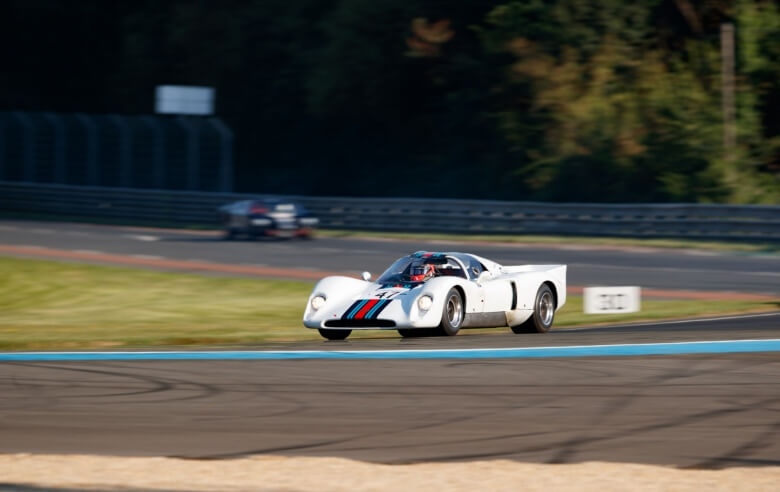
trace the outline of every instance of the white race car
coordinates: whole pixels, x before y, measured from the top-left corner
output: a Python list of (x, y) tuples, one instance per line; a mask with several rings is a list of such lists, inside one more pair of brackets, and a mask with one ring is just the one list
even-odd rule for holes
[(343, 340), (355, 329), (395, 329), (404, 337), (443, 335), (455, 335), (462, 328), (509, 326), (514, 333), (548, 332), (553, 322), (554, 314), (566, 302), (566, 265), (534, 265), (504, 266), (476, 255), (453, 252), (420, 252), (398, 259), (374, 283), (367, 272), (363, 274), (363, 280), (342, 276), (331, 276), (318, 281), (309, 298), (303, 317), (305, 327), (318, 329), (323, 337), (332, 340)]

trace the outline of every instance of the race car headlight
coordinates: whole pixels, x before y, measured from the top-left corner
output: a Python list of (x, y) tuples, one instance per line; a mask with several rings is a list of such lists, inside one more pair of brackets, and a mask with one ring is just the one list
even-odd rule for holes
[(314, 296), (311, 301), (311, 305), (312, 309), (317, 310), (318, 310), (323, 307), (326, 301), (325, 297), (321, 296)]
[(426, 311), (430, 309), (432, 305), (432, 299), (431, 297), (427, 295), (422, 295), (424, 296), (419, 297), (417, 301), (418, 308), (423, 311)]

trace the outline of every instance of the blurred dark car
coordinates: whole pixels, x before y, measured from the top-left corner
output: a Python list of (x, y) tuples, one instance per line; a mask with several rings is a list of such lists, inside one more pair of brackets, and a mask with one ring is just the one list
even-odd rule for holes
[(307, 210), (297, 203), (276, 199), (257, 199), (234, 202), (223, 206), (218, 209), (220, 222), (225, 231), (225, 239), (232, 239), (239, 235), (246, 235), (251, 238), (265, 236), (311, 238), (319, 223), (318, 219), (310, 214)]

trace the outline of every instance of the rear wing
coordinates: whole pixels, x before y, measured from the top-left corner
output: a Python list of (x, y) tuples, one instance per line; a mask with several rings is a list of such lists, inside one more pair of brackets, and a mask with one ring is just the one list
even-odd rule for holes
[(550, 265), (543, 265), (530, 264), (526, 265), (508, 266), (503, 266), (503, 273), (515, 273), (538, 272), (549, 272), (552, 274), (559, 274), (565, 276), (567, 268), (567, 265), (554, 264)]

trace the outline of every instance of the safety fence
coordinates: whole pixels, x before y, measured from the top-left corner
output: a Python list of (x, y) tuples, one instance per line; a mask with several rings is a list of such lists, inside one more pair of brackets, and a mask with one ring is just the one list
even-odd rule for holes
[(68, 114), (45, 112), (0, 111), (0, 180), (87, 186), (188, 190), (212, 192), (229, 192), (233, 190), (233, 133), (221, 119), (210, 117), (139, 115), (92, 115), (80, 113)]
[[(319, 218), (322, 228), (379, 231), (397, 231), (469, 234), (534, 234), (633, 237), (719, 239), (770, 241), (780, 241), (780, 206), (685, 204), (610, 204), (552, 203), (438, 199), (276, 196), (275, 197), (298, 202)], [(187, 226), (218, 226), (216, 208), (229, 202), (251, 198), (262, 198), (268, 195), (81, 186), (0, 181), (0, 212), (55, 217), (74, 217), (130, 223), (152, 223)]]

